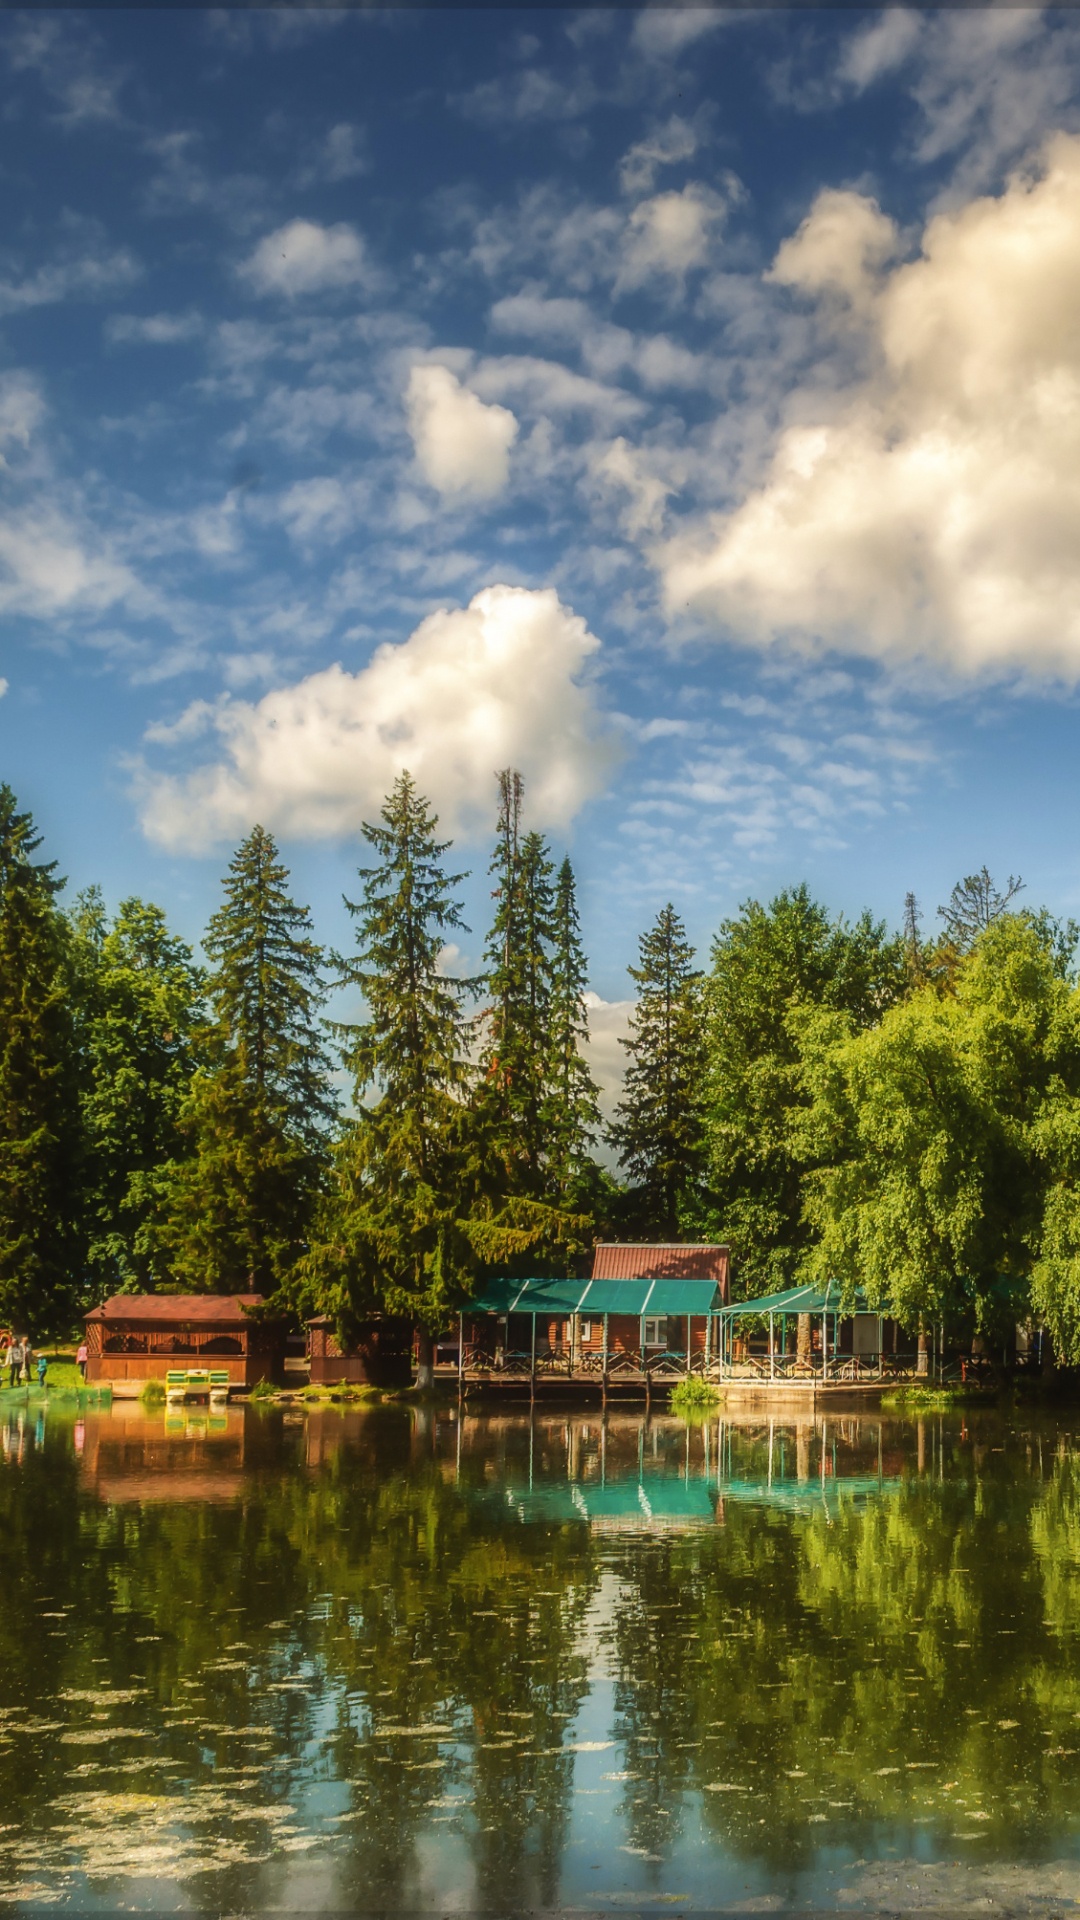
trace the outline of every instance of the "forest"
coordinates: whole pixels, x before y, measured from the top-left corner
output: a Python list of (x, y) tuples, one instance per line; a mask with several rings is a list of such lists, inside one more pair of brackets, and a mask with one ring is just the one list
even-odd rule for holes
[[(348, 953), (325, 951), (271, 836), (257, 825), (233, 855), (198, 958), (156, 905), (130, 897), (110, 913), (96, 888), (70, 901), (30, 814), (0, 785), (0, 1319), (40, 1337), (68, 1332), (88, 1306), (117, 1291), (260, 1292), (276, 1312), (332, 1314), (344, 1335), (375, 1309), (405, 1315), (431, 1334), (493, 1273), (579, 1272), (597, 1237), (722, 1239), (732, 1246), (735, 1294), (748, 1298), (803, 1279), (831, 1280), (912, 1329), (936, 1322), (993, 1336), (1032, 1316), (1046, 1327), (1061, 1362), (1080, 1363), (1080, 994), (1073, 962), (1080, 928), (1022, 903), (1019, 878), (999, 888), (985, 869), (958, 882), (930, 932), (911, 893), (900, 926), (833, 915), (800, 885), (723, 920), (701, 965), (671, 904), (640, 937), (622, 1097), (606, 1125), (585, 1055), (587, 970), (572, 865), (525, 825), (523, 781), (509, 769), (498, 775), (484, 973), (463, 979), (446, 970), (445, 951), (463, 924), (451, 846), (408, 773), (401, 775), (364, 837)], [(327, 1017), (332, 993), (357, 1012), (351, 1022)]]

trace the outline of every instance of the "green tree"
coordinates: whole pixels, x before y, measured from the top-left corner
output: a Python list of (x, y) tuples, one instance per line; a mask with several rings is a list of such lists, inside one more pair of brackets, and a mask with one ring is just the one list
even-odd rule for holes
[(857, 1033), (850, 1015), (820, 1014), (801, 1029), (806, 1086), (813, 1102), (798, 1128), (797, 1144), (815, 1169), (806, 1178), (806, 1218), (819, 1237), (804, 1266), (817, 1279), (838, 1278), (848, 1293), (861, 1284), (873, 1305), (913, 1330), (939, 1318), (1000, 1332), (1027, 1311), (1034, 1247), (1043, 1250), (1041, 1305), (1065, 1329), (1054, 1286), (1054, 1195), (1047, 1223), (1047, 1165), (1067, 1174), (1069, 1120), (1080, 1113), (1080, 1000), (1059, 974), (1051, 946), (1028, 914), (995, 918), (961, 965), (952, 997), (925, 989), (887, 1011), (877, 1028)]
[[(377, 864), (360, 870), (362, 898), (345, 903), (357, 922), (357, 952), (338, 961), (341, 984), (360, 991), (363, 1019), (340, 1027), (344, 1062), (354, 1081), (354, 1109), (336, 1155), (334, 1185), (323, 1214), (320, 1238), (307, 1269), (308, 1301), (336, 1318), (344, 1333), (366, 1314), (379, 1308), (414, 1319), (426, 1343), (469, 1289), (476, 1262), (468, 1215), (469, 1159), (465, 1107), (470, 1085), (469, 1023), (463, 1006), (475, 983), (447, 975), (442, 956), (450, 934), (466, 930), (454, 892), (465, 876), (447, 873), (442, 862), (450, 843), (435, 839), (436, 820), (408, 773), (402, 773), (384, 804), (379, 825), (363, 825), (364, 837), (377, 855)], [(421, 1364), (431, 1365), (426, 1344)]]
[(495, 910), (485, 953), (488, 969), (484, 982), (488, 1001), (478, 1020), (482, 1043), (476, 1111), (487, 1157), (500, 1168), (499, 1187), (503, 1197), (542, 1201), (548, 1197), (550, 1026), (552, 986), (551, 945), (554, 933), (553, 868), (545, 842), (537, 832), (522, 833), (523, 784), (520, 774), (507, 769), (498, 776), (500, 800), (495, 850), (490, 869), (494, 879)]
[(56, 902), (64, 884), (56, 875), (56, 863), (34, 860), (42, 841), (28, 812), (20, 811), (12, 789), (0, 785), (0, 1316), (9, 1324), (35, 1333), (64, 1329), (83, 1300), (83, 1249), (80, 1218), (81, 1166), (76, 1035), (67, 926)]
[(782, 892), (766, 907), (753, 900), (722, 925), (714, 944), (706, 995), (708, 1019), (708, 1174), (715, 1207), (714, 1230), (731, 1243), (739, 1293), (749, 1298), (793, 1284), (812, 1235), (803, 1214), (803, 1179), (807, 1163), (795, 1131), (800, 1109), (806, 1103), (799, 1035), (815, 1009), (848, 1014), (854, 1032), (876, 1025), (887, 1008), (907, 990), (909, 975), (904, 943), (887, 937), (884, 926), (864, 914), (854, 925), (832, 919), (802, 886)]
[(564, 1201), (575, 1202), (595, 1191), (597, 1170), (591, 1151), (601, 1127), (597, 1088), (582, 1050), (589, 1034), (585, 995), (589, 973), (582, 943), (574, 874), (569, 858), (564, 858), (557, 875), (552, 920), (551, 990), (548, 1016), (549, 1082), (548, 1151), (557, 1191)]
[(258, 825), (239, 848), (227, 872), (224, 903), (211, 920), (204, 944), (212, 966), (206, 987), (212, 1016), (199, 1037), (199, 1063), (178, 1121), (189, 1152), (171, 1171), (168, 1214), (162, 1237), (173, 1279), (187, 1289), (223, 1292), (253, 1290), (269, 1295), (287, 1284), (308, 1243), (313, 1212), (325, 1172), (329, 1129), (336, 1112), (328, 1087), (329, 1062), (319, 1012), (325, 997), (321, 950), (313, 938), (309, 912), (293, 901), (273, 837)]
[(81, 1023), (87, 1262), (95, 1294), (153, 1291), (168, 1283), (168, 1270), (158, 1237), (168, 1189), (168, 1167), (184, 1152), (178, 1117), (194, 1068), (193, 1031), (200, 1012), (201, 977), (188, 944), (170, 932), (162, 909), (134, 897), (122, 902), (111, 926), (106, 921), (98, 894), (80, 896), (73, 929), (83, 987)]
[(680, 918), (669, 902), (639, 942), (639, 965), (627, 969), (639, 991), (628, 1038), (620, 1042), (630, 1055), (616, 1121), (608, 1134), (635, 1188), (634, 1204), (646, 1229), (672, 1239), (695, 1217), (700, 1206), (704, 1159), (705, 1038), (699, 974), (693, 968), (694, 955)]

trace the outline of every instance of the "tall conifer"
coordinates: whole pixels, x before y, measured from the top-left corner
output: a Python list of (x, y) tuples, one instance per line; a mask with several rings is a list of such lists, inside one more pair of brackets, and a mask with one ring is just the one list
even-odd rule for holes
[(200, 1040), (201, 1061), (181, 1114), (181, 1130), (189, 1143), (190, 1158), (176, 1166), (164, 1239), (175, 1280), (194, 1290), (274, 1292), (288, 1280), (298, 1259), (306, 1252), (314, 1204), (324, 1172), (328, 1129), (335, 1111), (328, 1089), (329, 1062), (319, 1014), (326, 992), (321, 978), (322, 952), (313, 938), (309, 911), (295, 903), (288, 890), (289, 876), (271, 836), (258, 825), (238, 849), (226, 876), (224, 904), (212, 918), (204, 944), (213, 967), (207, 984), (212, 1017)]
[(548, 1022), (550, 1091), (548, 1099), (550, 1154), (558, 1188), (568, 1198), (593, 1168), (590, 1150), (601, 1126), (597, 1090), (581, 1048), (589, 1035), (585, 996), (588, 973), (581, 937), (574, 874), (569, 858), (563, 858), (557, 877), (552, 922), (551, 990)]
[(411, 1317), (426, 1335), (444, 1322), (448, 1307), (466, 1293), (475, 1263), (468, 1234), (466, 1152), (462, 1120), (469, 1082), (468, 1021), (462, 1006), (474, 983), (446, 975), (442, 953), (452, 932), (466, 930), (454, 892), (465, 876), (447, 873), (442, 862), (450, 844), (435, 839), (436, 820), (408, 773), (402, 773), (382, 808), (380, 824), (362, 828), (378, 862), (361, 870), (362, 899), (345, 903), (356, 921), (356, 955), (339, 960), (340, 984), (360, 990), (364, 1016), (355, 1024), (340, 1026), (344, 1062), (354, 1080), (354, 1112), (337, 1153), (334, 1187), (324, 1212), (320, 1242), (309, 1265), (309, 1298), (345, 1326), (376, 1307)]
[(627, 1039), (621, 1042), (631, 1057), (610, 1138), (636, 1187), (643, 1225), (651, 1232), (674, 1238), (697, 1195), (703, 1166), (703, 1102), (706, 1059), (699, 981), (682, 921), (669, 902), (639, 944), (639, 965), (628, 970), (640, 992)]
[(64, 882), (56, 877), (55, 862), (34, 861), (42, 840), (29, 813), (20, 811), (13, 791), (5, 784), (0, 787), (0, 1315), (9, 1325), (33, 1334), (60, 1330), (78, 1308), (82, 1280), (80, 1143), (76, 1054), (66, 925), (56, 903)]

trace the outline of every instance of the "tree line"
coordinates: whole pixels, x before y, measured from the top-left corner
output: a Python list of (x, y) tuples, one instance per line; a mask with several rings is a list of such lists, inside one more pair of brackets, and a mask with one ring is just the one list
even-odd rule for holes
[[(110, 915), (95, 888), (62, 905), (63, 883), (11, 789), (0, 786), (0, 1319), (45, 1333), (65, 1330), (87, 1306), (115, 1291), (253, 1291), (296, 1314), (330, 1313), (346, 1336), (375, 1309), (408, 1316), (430, 1335), (493, 1273), (573, 1273), (598, 1237), (723, 1239), (732, 1247), (736, 1292), (748, 1298), (808, 1279), (864, 1288), (873, 1305), (913, 1329), (937, 1320), (994, 1334), (1035, 1313), (1065, 1359), (1080, 1360), (1080, 995), (1072, 965), (1079, 929), (1019, 905), (1019, 878), (999, 889), (985, 870), (958, 883), (930, 934), (910, 894), (899, 933), (867, 914), (848, 923), (795, 886), (722, 922), (702, 968), (671, 904), (640, 939), (623, 1095), (606, 1129), (585, 1054), (587, 974), (572, 867), (525, 825), (522, 779), (500, 773), (483, 973), (463, 979), (447, 967), (448, 948), (465, 928), (449, 843), (408, 773), (401, 776), (365, 834), (350, 952), (324, 951), (269, 833), (257, 826), (233, 856), (198, 959), (158, 907), (132, 897)], [(345, 990), (354, 1020), (326, 1018), (331, 991)]]

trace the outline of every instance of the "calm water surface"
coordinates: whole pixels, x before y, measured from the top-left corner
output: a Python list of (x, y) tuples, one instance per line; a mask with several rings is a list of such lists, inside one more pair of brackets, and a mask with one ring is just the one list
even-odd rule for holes
[(148, 1414), (131, 1407), (83, 1415), (33, 1403), (0, 1412), (0, 1899), (26, 1906), (260, 1908), (654, 1907), (897, 1911), (985, 1902), (1051, 1913), (1080, 1899), (1080, 1425), (994, 1416), (711, 1421), (702, 1427), (634, 1413), (417, 1410)]

